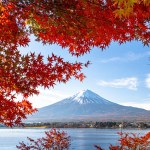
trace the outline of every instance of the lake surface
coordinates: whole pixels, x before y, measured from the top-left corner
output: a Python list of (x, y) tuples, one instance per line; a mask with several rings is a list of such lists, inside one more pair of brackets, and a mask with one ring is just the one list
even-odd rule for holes
[[(106, 150), (110, 149), (108, 148), (110, 144), (114, 145), (119, 144), (118, 141), (119, 137), (117, 133), (121, 131), (118, 129), (96, 129), (92, 128), (88, 129), (89, 128), (83, 129), (78, 129), (61, 129), (67, 132), (70, 137), (71, 135), (71, 143), (70, 150), (95, 150), (94, 145), (97, 144), (99, 145)], [(36, 139), (41, 137), (44, 136), (44, 132), (48, 130), (49, 129), (0, 129), (0, 150), (17, 150), (16, 145), (18, 145), (19, 142), (23, 141), (27, 142), (27, 141), (26, 137), (30, 137)], [(126, 132), (131, 133), (129, 132), (135, 133), (139, 133), (142, 135), (150, 131), (150, 130), (127, 130), (125, 129), (122, 131)]]

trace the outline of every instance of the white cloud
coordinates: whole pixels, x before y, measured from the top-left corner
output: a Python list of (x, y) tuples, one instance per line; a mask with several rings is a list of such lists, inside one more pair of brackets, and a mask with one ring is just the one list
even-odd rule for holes
[(64, 93), (63, 92), (63, 91), (56, 90), (52, 89), (48, 90), (50, 89), (45, 89), (39, 88), (39, 90), (42, 95), (54, 97), (61, 98), (65, 98), (69, 96), (70, 95), (68, 95)]
[[(39, 95), (34, 95), (29, 97), (28, 100), (34, 105), (32, 106), (38, 108), (42, 107), (55, 103), (61, 100), (70, 96), (70, 95), (67, 94), (62, 91), (51, 89), (47, 89), (39, 88), (38, 91), (39, 89), (40, 93)], [(22, 100), (22, 96), (20, 94), (19, 96), (18, 94), (16, 102), (17, 101)]]
[(123, 103), (119, 103), (122, 105), (126, 106), (130, 106), (134, 107), (141, 108), (148, 110), (150, 110), (150, 103), (142, 103), (130, 102), (127, 102)]
[(122, 58), (120, 57), (114, 57), (110, 58), (101, 60), (101, 63), (105, 63), (114, 62), (122, 61)]
[(120, 56), (118, 57), (113, 57), (106, 59), (101, 60), (100, 62), (102, 63), (117, 62), (124, 62), (135, 61), (143, 58), (144, 57), (148, 57), (149, 54), (150, 56), (150, 52), (141, 53), (137, 53), (129, 52), (129, 53), (121, 57)]
[(128, 77), (130, 78), (125, 78), (117, 79), (110, 81), (106, 81), (102, 80), (98, 82), (98, 85), (105, 87), (121, 88), (126, 88), (130, 90), (137, 90), (138, 83), (138, 79), (135, 77)]
[(150, 87), (150, 74), (148, 74), (146, 79), (145, 80), (146, 85), (149, 89)]

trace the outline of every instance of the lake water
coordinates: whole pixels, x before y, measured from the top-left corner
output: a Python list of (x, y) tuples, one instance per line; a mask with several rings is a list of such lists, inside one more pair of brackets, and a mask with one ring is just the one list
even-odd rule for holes
[[(70, 150), (95, 150), (94, 145), (97, 144), (99, 145), (106, 150), (108, 150), (109, 145), (111, 144), (115, 145), (118, 144), (119, 135), (116, 133), (121, 131), (118, 129), (99, 129), (89, 128), (91, 129), (85, 128), (87, 129), (61, 129), (67, 132), (70, 137), (71, 135), (71, 143)], [(16, 144), (17, 146), (19, 142), (23, 141), (27, 141), (26, 136), (36, 139), (41, 137), (44, 136), (44, 131), (46, 131), (49, 129), (0, 129), (0, 150), (16, 150)], [(122, 131), (126, 132), (139, 133), (142, 135), (150, 131), (150, 130), (125, 130), (125, 129)]]

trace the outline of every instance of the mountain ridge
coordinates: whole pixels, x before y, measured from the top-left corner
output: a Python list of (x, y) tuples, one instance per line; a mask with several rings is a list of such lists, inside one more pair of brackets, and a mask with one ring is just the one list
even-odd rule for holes
[(77, 120), (92, 120), (98, 120), (96, 121), (105, 120), (138, 120), (143, 119), (145, 120), (150, 118), (150, 111), (145, 110), (145, 109), (128, 106), (124, 106), (110, 101), (105, 99), (97, 94), (89, 90), (83, 90), (72, 96), (53, 104), (39, 109), (39, 112), (35, 113), (34, 115), (29, 117), (28, 120), (33, 121), (44, 121), (42, 122), (49, 121), (67, 121), (72, 120), (70, 121)]

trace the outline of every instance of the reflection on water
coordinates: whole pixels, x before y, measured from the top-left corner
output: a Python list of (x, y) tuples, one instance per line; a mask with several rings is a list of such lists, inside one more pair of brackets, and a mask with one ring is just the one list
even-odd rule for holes
[[(71, 138), (71, 145), (70, 150), (74, 150), (72, 149), (79, 150), (95, 150), (94, 146), (95, 144), (100, 145), (106, 150), (108, 150), (108, 148), (110, 144), (114, 145), (118, 144), (119, 135), (116, 133), (121, 131), (118, 129), (63, 129), (61, 130), (65, 130)], [(0, 150), (16, 150), (16, 144), (17, 146), (19, 142), (23, 141), (27, 141), (26, 137), (30, 137), (36, 139), (41, 137), (44, 136), (44, 131), (46, 131), (49, 129), (0, 129)], [(140, 133), (141, 135), (146, 133), (150, 130), (124, 130), (124, 132)]]

